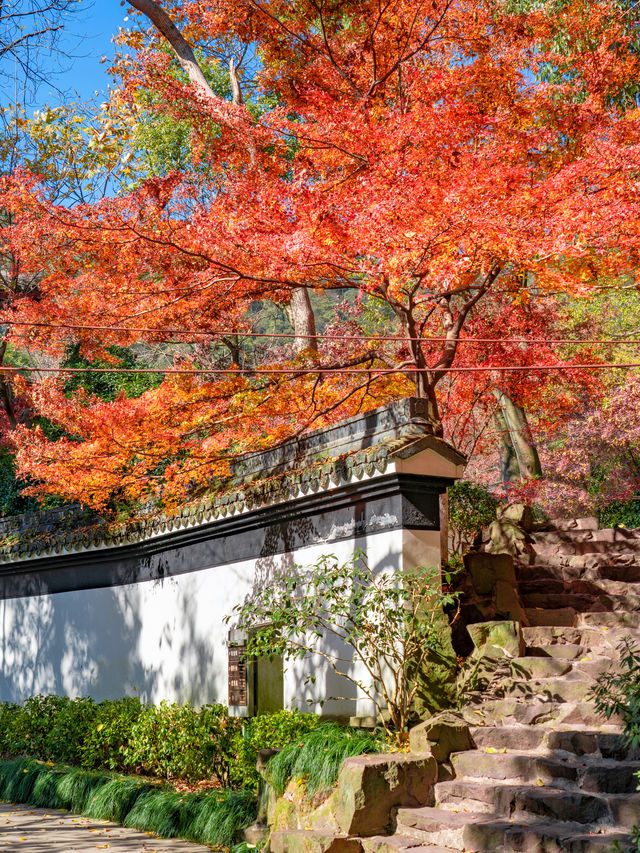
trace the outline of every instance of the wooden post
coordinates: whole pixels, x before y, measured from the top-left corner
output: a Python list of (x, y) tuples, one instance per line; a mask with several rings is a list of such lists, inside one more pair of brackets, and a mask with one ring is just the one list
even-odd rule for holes
[(441, 569), (448, 563), (448, 539), (449, 529), (448, 491), (445, 492), (439, 496), (439, 512), (440, 534)]

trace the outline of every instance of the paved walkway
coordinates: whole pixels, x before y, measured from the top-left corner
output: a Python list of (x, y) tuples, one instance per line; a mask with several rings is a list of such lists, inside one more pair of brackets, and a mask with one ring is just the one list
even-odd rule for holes
[(92, 853), (103, 850), (109, 853), (211, 853), (211, 848), (174, 839), (158, 839), (152, 834), (126, 829), (118, 825), (79, 816), (68, 812), (38, 809), (0, 802), (0, 853), (48, 853), (52, 851), (63, 851), (71, 853)]

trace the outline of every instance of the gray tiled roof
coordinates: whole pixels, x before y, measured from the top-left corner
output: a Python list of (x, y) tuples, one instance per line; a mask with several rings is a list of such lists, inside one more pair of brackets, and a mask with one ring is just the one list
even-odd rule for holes
[(190, 527), (249, 510), (293, 500), (301, 494), (320, 491), (359, 479), (383, 473), (392, 459), (410, 457), (423, 450), (432, 448), (456, 464), (464, 464), (465, 457), (448, 444), (432, 435), (422, 411), (423, 400), (408, 398), (281, 444), (267, 451), (243, 456), (234, 464), (231, 476), (221, 491), (206, 498), (184, 506), (173, 514), (156, 514), (121, 523), (108, 522), (78, 506), (68, 507), (5, 519), (0, 524), (0, 563), (9, 563), (74, 551), (119, 546), (183, 528)]

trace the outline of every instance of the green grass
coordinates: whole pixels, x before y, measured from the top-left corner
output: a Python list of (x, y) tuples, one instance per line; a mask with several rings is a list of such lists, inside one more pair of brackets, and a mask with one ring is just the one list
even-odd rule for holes
[(384, 752), (385, 746), (384, 738), (364, 730), (344, 728), (336, 724), (326, 723), (306, 734), (303, 741), (297, 741), (285, 747), (268, 762), (269, 780), (277, 795), (281, 796), (290, 780), (294, 778), (304, 781), (308, 794), (312, 796), (317, 793), (331, 788), (337, 780), (341, 764), (346, 758), (366, 753)]
[(241, 831), (255, 820), (257, 809), (257, 796), (250, 790), (213, 791), (196, 794), (182, 794), (164, 785), (106, 772), (88, 771), (62, 766), (53, 766), (30, 759), (0, 760), (0, 799), (48, 808), (65, 809), (97, 819), (110, 820), (138, 830), (153, 832), (162, 837), (177, 837), (218, 847), (231, 847)]

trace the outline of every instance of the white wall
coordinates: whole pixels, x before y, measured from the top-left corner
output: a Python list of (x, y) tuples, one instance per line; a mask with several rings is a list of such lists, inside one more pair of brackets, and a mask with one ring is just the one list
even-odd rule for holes
[[(341, 561), (349, 559), (355, 547), (367, 551), (370, 566), (378, 570), (399, 568), (405, 532), (399, 529), (377, 533), (352, 541), (348, 540), (299, 549), (296, 553), (232, 564), (135, 584), (0, 601), (0, 699), (16, 701), (38, 693), (93, 696), (97, 700), (135, 694), (148, 701), (227, 702), (227, 639), (229, 627), (223, 620), (255, 587), (269, 582), (274, 573), (294, 564), (310, 566), (326, 553), (332, 553)], [(337, 679), (322, 659), (293, 662), (285, 675), (285, 706), (320, 712), (319, 700), (329, 695), (355, 697), (355, 688), (344, 679)], [(326, 702), (323, 712), (334, 714), (370, 714), (371, 702), (361, 696), (357, 702)], [(312, 668), (316, 677), (315, 685), (303, 686), (304, 676)]]

